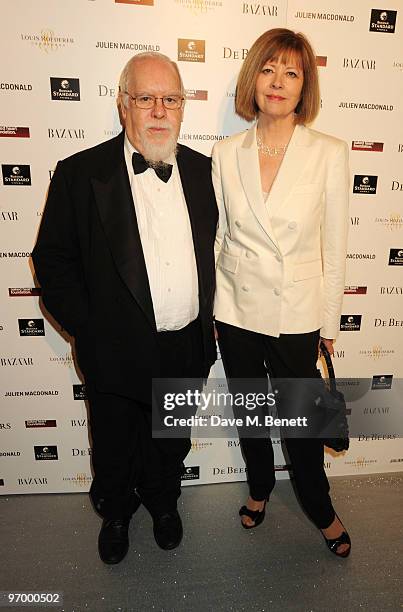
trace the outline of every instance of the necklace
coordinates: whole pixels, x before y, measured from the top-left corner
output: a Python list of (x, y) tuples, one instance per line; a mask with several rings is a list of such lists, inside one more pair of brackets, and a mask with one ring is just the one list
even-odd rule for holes
[(259, 135), (257, 133), (256, 137), (257, 141), (257, 146), (258, 150), (262, 152), (263, 154), (271, 157), (284, 155), (287, 149), (288, 144), (282, 145), (276, 145), (272, 146), (264, 144)]

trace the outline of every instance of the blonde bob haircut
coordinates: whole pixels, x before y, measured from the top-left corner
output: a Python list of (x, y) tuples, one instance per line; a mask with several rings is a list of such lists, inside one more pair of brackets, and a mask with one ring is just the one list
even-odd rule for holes
[(255, 88), (258, 75), (267, 61), (280, 59), (282, 63), (286, 63), (291, 59), (296, 57), (303, 71), (304, 80), (300, 100), (295, 111), (296, 115), (295, 119), (296, 123), (301, 124), (311, 123), (317, 115), (320, 107), (320, 97), (316, 59), (314, 52), (307, 38), (301, 33), (296, 33), (286, 28), (276, 28), (267, 31), (256, 40), (249, 51), (240, 71), (237, 83), (235, 101), (235, 109), (237, 114), (248, 121), (254, 120), (259, 112), (255, 99)]

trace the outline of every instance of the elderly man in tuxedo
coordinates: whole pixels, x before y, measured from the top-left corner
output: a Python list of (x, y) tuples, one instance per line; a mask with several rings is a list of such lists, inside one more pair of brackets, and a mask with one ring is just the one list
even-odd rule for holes
[(133, 56), (123, 70), (120, 81), (119, 103), (125, 131), (115, 138), (59, 162), (53, 177), (33, 257), (37, 277), (41, 285), (44, 305), (54, 317), (75, 339), (77, 359), (86, 381), (93, 452), (92, 456), (94, 476), (90, 496), (103, 521), (98, 541), (99, 554), (104, 563), (119, 563), (129, 550), (128, 527), (133, 514), (142, 502), (152, 515), (155, 540), (162, 549), (172, 549), (179, 545), (182, 537), (182, 524), (177, 508), (184, 459), (191, 448), (189, 438), (153, 438), (151, 420), (152, 378), (205, 378), (216, 357), (212, 313), (214, 290), (214, 241), (217, 219), (217, 210), (210, 176), (211, 160), (203, 155), (177, 143), (184, 107), (184, 89), (177, 65), (164, 55), (156, 53), (143, 53)]

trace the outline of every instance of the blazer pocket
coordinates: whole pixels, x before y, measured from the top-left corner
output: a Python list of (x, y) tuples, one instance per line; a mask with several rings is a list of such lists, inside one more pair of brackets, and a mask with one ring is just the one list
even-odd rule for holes
[(308, 194), (320, 192), (322, 190), (322, 186), (320, 184), (314, 183), (311, 183), (307, 184), (303, 184), (297, 185), (293, 188), (292, 193), (297, 194)]
[(218, 267), (234, 274), (236, 273), (238, 268), (239, 262), (239, 257), (231, 255), (225, 252), (221, 251), (217, 263)]
[(321, 259), (303, 263), (299, 264), (296, 264), (294, 269), (293, 280), (298, 281), (303, 280), (323, 275), (322, 274), (322, 263)]

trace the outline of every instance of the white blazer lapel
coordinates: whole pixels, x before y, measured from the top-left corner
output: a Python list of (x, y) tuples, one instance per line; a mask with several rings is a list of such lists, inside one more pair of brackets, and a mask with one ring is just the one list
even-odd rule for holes
[(266, 202), (269, 218), (271, 218), (279, 206), (283, 204), (290, 193), (294, 185), (304, 171), (304, 169), (309, 160), (308, 148), (310, 141), (310, 136), (305, 127), (300, 125), (296, 125), (292, 136), (288, 145), (287, 150), (279, 169)]
[(250, 206), (259, 223), (268, 236), (274, 247), (279, 250), (271, 224), (266, 205), (263, 198), (261, 184), (258, 153), (256, 141), (256, 124), (247, 131), (244, 139), (237, 148), (237, 154), (239, 171), (242, 185)]

